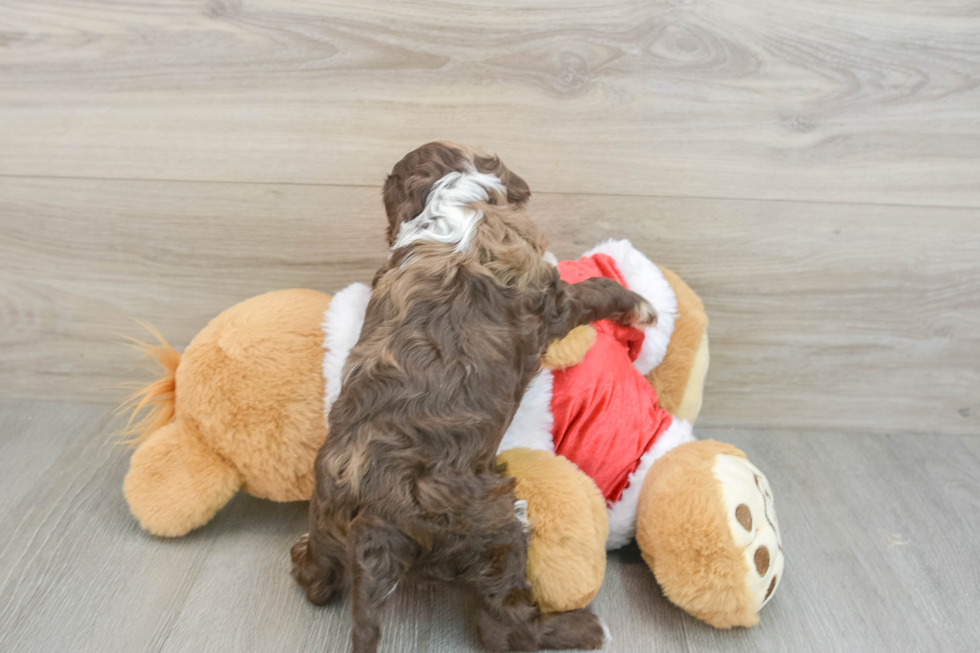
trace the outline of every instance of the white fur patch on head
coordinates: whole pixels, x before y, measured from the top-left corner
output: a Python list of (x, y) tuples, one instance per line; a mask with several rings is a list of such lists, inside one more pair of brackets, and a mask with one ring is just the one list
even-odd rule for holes
[(522, 398), (519, 406), (498, 448), (498, 453), (518, 447), (554, 451), (553, 431), (553, 415), (551, 411), (551, 403), (553, 391), (553, 372), (544, 368), (531, 381)]
[(662, 362), (673, 333), (678, 310), (676, 295), (660, 269), (627, 240), (609, 240), (586, 252), (583, 256), (589, 256), (600, 253), (610, 256), (615, 262), (629, 289), (640, 295), (654, 306), (657, 312), (657, 323), (644, 329), (645, 338), (639, 356), (634, 362), (634, 367), (643, 375), (648, 374)]
[(341, 389), (343, 368), (351, 350), (358, 341), (371, 295), (371, 288), (364, 283), (354, 283), (335, 294), (325, 312), (322, 327), (324, 334), (323, 346), (326, 351), (323, 360), (323, 374), (325, 381), (324, 415), (328, 416), (332, 405), (339, 395)]
[(514, 501), (514, 507), (515, 517), (522, 527), (522, 530), (526, 533), (530, 532), (531, 524), (528, 514), (528, 501), (523, 499)]
[(393, 249), (397, 249), (420, 240), (426, 240), (450, 244), (455, 243), (457, 252), (465, 249), (483, 213), (471, 207), (471, 203), (489, 201), (489, 191), (506, 194), (506, 190), (497, 175), (478, 172), (472, 168), (465, 172), (450, 172), (434, 184), (427, 198), (425, 207), (420, 215), (401, 224)]
[(636, 469), (629, 477), (629, 482), (618, 502), (608, 507), (609, 531), (606, 544), (606, 550), (614, 550), (626, 545), (632, 540), (636, 532), (636, 514), (640, 495), (645, 478), (655, 461), (672, 449), (682, 444), (695, 440), (690, 422), (674, 417), (672, 423), (655, 441), (653, 446), (642, 456)]

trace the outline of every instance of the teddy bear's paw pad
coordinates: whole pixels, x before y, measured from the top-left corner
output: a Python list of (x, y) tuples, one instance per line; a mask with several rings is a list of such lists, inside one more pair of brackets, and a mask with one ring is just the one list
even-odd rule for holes
[(764, 474), (742, 456), (719, 454), (715, 458), (713, 473), (720, 483), (727, 514), (730, 531), (735, 544), (743, 550), (747, 565), (746, 584), (758, 611), (771, 599), (783, 575), (784, 559), (780, 533), (773, 502), (772, 490)]

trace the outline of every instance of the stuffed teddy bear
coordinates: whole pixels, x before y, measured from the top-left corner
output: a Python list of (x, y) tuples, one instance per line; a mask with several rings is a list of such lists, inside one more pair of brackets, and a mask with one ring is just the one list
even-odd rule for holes
[[(532, 536), (527, 571), (536, 599), (546, 612), (585, 606), (597, 593), (605, 571), (605, 549), (623, 545), (636, 534), (642, 553), (671, 601), (714, 626), (752, 625), (782, 574), (782, 552), (767, 480), (734, 446), (693, 440), (689, 424), (698, 414), (708, 358), (706, 319), (700, 300), (675, 274), (654, 265), (625, 241), (606, 243), (576, 262), (558, 264), (569, 282), (600, 275), (613, 277), (649, 299), (659, 311), (659, 322), (643, 332), (602, 322), (581, 328), (552, 344), (503, 441), (499, 458), (516, 482), (517, 517), (526, 520)], [(328, 432), (324, 417), (339, 393), (343, 363), (358, 337), (371, 289), (355, 283), (332, 297), (312, 290), (277, 291), (251, 298), (221, 313), (198, 334), (181, 356), (157, 334), (160, 345), (141, 345), (166, 371), (164, 377), (133, 396), (134, 417), (144, 408), (151, 409), (128, 429), (137, 444), (124, 485), (126, 499), (142, 527), (159, 536), (176, 537), (204, 524), (239, 491), (276, 501), (308, 500), (312, 492), (313, 460)]]
[[(543, 360), (543, 370), (532, 381), (501, 444), (501, 459), (510, 466), (528, 449), (563, 455), (596, 482), (608, 508), (607, 549), (619, 548), (635, 537), (665, 594), (678, 605), (714, 626), (752, 625), (777, 586), (783, 570), (783, 552), (767, 479), (736, 448), (719, 443), (695, 441), (690, 424), (699, 410), (708, 357), (706, 319), (699, 298), (670, 271), (657, 267), (627, 241), (609, 241), (584, 254), (579, 260), (558, 263), (561, 278), (572, 284), (597, 275), (611, 278), (645, 297), (658, 311), (658, 322), (642, 331), (606, 320), (582, 327), (549, 348)], [(556, 596), (540, 597), (541, 604), (565, 610), (580, 607), (592, 595), (581, 584), (565, 589), (562, 584), (581, 583), (583, 577), (564, 573), (566, 555), (557, 550), (541, 556), (552, 563), (546, 574), (528, 563), (534, 586), (549, 589)], [(536, 522), (535, 508), (550, 510), (546, 500), (529, 503), (529, 520)], [(520, 497), (526, 473), (515, 473)], [(663, 405), (675, 406), (673, 416)], [(670, 352), (670, 369), (663, 364)]]

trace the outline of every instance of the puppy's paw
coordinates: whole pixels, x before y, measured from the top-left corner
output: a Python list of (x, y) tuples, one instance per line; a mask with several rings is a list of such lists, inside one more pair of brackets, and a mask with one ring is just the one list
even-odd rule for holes
[(307, 587), (312, 580), (307, 577), (310, 570), (310, 562), (308, 557), (309, 549), (309, 534), (304, 534), (297, 543), (292, 546), (290, 552), (293, 566), (291, 574), (296, 581), (302, 586)]
[(605, 644), (611, 641), (611, 634), (605, 623), (595, 615), (590, 615), (596, 618), (593, 620), (586, 620), (581, 625), (581, 631), (578, 636), (577, 647), (588, 650), (595, 650), (602, 649)]
[(305, 534), (291, 549), (291, 556), (293, 564), (292, 576), (305, 591), (308, 601), (317, 606), (322, 606), (331, 602), (337, 595), (340, 589), (340, 579), (335, 569), (321, 569), (309, 549), (310, 543), (309, 534)]
[(540, 640), (541, 648), (548, 649), (581, 649), (592, 650), (601, 649), (606, 642), (611, 640), (608, 629), (600, 618), (587, 609), (580, 609), (562, 613), (553, 614), (547, 621), (548, 633)]
[(655, 308), (647, 301), (637, 295), (637, 301), (632, 310), (627, 313), (624, 317), (623, 323), (627, 325), (642, 329), (655, 325), (657, 321), (657, 313)]

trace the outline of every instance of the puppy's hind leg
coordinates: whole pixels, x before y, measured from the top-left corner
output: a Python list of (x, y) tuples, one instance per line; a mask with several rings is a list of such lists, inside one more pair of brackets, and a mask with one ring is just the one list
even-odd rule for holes
[(339, 516), (321, 511), (319, 497), (315, 492), (310, 505), (310, 533), (303, 536), (291, 549), (291, 558), (293, 563), (292, 576), (304, 588), (308, 600), (315, 605), (322, 606), (330, 602), (348, 584), (346, 545), (347, 521)]
[(379, 614), (382, 604), (394, 591), (398, 582), (408, 570), (421, 552), (421, 545), (389, 523), (378, 517), (359, 515), (352, 522), (347, 541), (347, 553), (352, 582), (350, 595), (352, 618), (353, 653), (375, 653), (381, 634)]
[(486, 649), (500, 651), (534, 651), (544, 649), (597, 649), (602, 647), (605, 637), (604, 629), (597, 616), (586, 609), (582, 609), (559, 613), (543, 614), (533, 602), (530, 588), (526, 579), (527, 551), (526, 535), (515, 518), (511, 524), (497, 530), (481, 561), (467, 577), (480, 595), (481, 605), (477, 623), (480, 642)]

